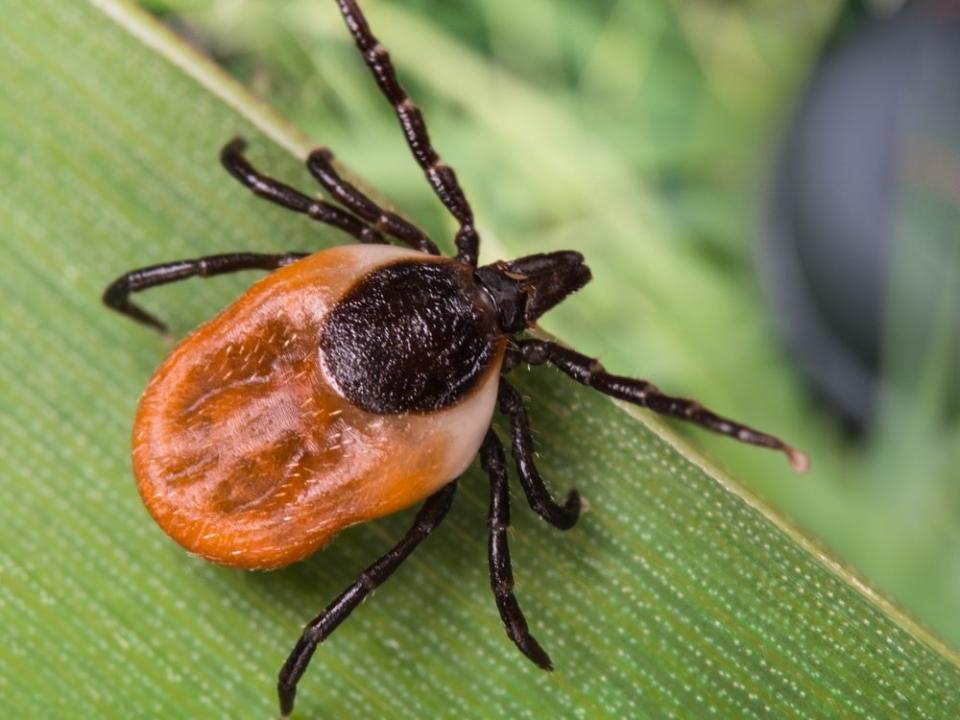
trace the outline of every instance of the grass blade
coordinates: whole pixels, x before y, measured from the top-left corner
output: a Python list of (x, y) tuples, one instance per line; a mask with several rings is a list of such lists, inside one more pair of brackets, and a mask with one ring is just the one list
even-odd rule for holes
[[(229, 571), (190, 558), (163, 537), (142, 509), (130, 476), (127, 439), (137, 396), (168, 348), (161, 339), (102, 309), (98, 294), (115, 275), (138, 265), (232, 249), (274, 251), (325, 247), (345, 240), (252, 198), (218, 169), (216, 151), (234, 133), (250, 137), (258, 163), (297, 184), (310, 187), (297, 160), (311, 143), (147, 17), (119, 0), (74, 3), (39, 0), (9, 7), (0, 34), (0, 166), (7, 181), (0, 197), (4, 258), (0, 281), (0, 505), (4, 508), (0, 534), (0, 704), (6, 717), (268, 717), (274, 714), (274, 676), (303, 622), (403, 531), (410, 514), (353, 529), (312, 560), (274, 574)], [(577, 485), (592, 508), (575, 530), (558, 534), (517, 506), (512, 537), (520, 601), (559, 669), (548, 676), (529, 665), (504, 638), (487, 585), (485, 561), (485, 488), (482, 476), (471, 470), (449, 521), (387, 586), (322, 648), (302, 688), (300, 716), (373, 717), (956, 717), (960, 708), (960, 668), (956, 656), (658, 424), (570, 384), (552, 372), (519, 373), (531, 403), (543, 473), (558, 490)], [(145, 301), (183, 333), (241, 292), (249, 278), (230, 277), (157, 290)]]

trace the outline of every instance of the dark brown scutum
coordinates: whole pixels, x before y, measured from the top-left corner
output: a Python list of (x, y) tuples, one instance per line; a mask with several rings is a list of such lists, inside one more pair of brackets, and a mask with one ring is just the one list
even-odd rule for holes
[(322, 332), (320, 345), (327, 371), (345, 399), (362, 409), (377, 414), (434, 411), (456, 403), (474, 386), (492, 360), (499, 335), (494, 312), (480, 289), (470, 283), (460, 262), (419, 262), (403, 261), (371, 272), (331, 311)]

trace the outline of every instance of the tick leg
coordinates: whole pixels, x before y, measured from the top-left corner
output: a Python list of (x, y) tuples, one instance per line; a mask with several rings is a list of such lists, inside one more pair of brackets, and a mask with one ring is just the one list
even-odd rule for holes
[(306, 253), (291, 252), (284, 254), (234, 253), (207, 256), (202, 258), (182, 260), (145, 267), (131, 271), (119, 277), (107, 287), (102, 297), (107, 306), (139, 322), (163, 332), (167, 330), (166, 325), (155, 317), (130, 301), (129, 297), (131, 293), (193, 277), (206, 277), (244, 270), (262, 270), (271, 271), (289, 264), (306, 256)]
[(357, 47), (383, 94), (394, 108), (411, 152), (440, 200), (459, 223), (459, 229), (455, 238), (459, 259), (476, 268), (479, 248), (479, 236), (475, 228), (472, 210), (458, 181), (455, 171), (444, 163), (432, 146), (424, 118), (399, 82), (388, 52), (372, 33), (362, 12), (354, 0), (337, 0), (338, 5)]
[(345, 207), (370, 224), (377, 230), (396, 239), (417, 250), (434, 255), (440, 255), (439, 249), (421, 230), (404, 218), (388, 210), (383, 209), (354, 185), (341, 177), (334, 166), (332, 152), (326, 148), (313, 151), (307, 161), (307, 167), (314, 177), (327, 192)]
[(596, 360), (552, 342), (536, 340), (527, 340), (519, 343), (518, 347), (522, 360), (532, 365), (551, 364), (579, 383), (593, 388), (606, 395), (650, 409), (657, 413), (685, 420), (715, 432), (745, 443), (773, 449), (784, 453), (796, 471), (803, 472), (809, 467), (809, 460), (806, 454), (775, 437), (718, 415), (692, 400), (666, 395), (650, 382), (611, 374)]
[(353, 215), (325, 201), (312, 198), (279, 181), (260, 173), (247, 161), (244, 155), (246, 144), (241, 138), (234, 138), (221, 150), (221, 163), (232, 176), (258, 196), (280, 206), (306, 215), (316, 221), (341, 229), (363, 243), (385, 243), (386, 241), (381, 234)]
[(576, 490), (570, 491), (564, 505), (557, 504), (550, 495), (534, 463), (534, 450), (527, 412), (520, 394), (505, 379), (501, 377), (498, 398), (498, 403), (501, 412), (508, 416), (511, 426), (512, 453), (524, 492), (532, 509), (550, 524), (560, 529), (569, 529), (576, 523), (580, 512), (580, 497)]
[(514, 584), (507, 534), (510, 523), (510, 502), (504, 451), (499, 440), (491, 428), (488, 432), (480, 451), (482, 468), (489, 474), (490, 483), (489, 532), (489, 560), (491, 585), (499, 612), (507, 634), (524, 655), (541, 668), (549, 671), (553, 669), (550, 658), (530, 632), (525, 618), (513, 592)]
[(287, 718), (293, 709), (297, 685), (318, 645), (326, 639), (367, 596), (387, 579), (428, 535), (439, 525), (450, 509), (456, 490), (455, 480), (428, 498), (417, 514), (413, 525), (396, 546), (362, 572), (356, 580), (305, 627), (302, 635), (279, 673), (278, 684), (279, 702), (282, 716)]

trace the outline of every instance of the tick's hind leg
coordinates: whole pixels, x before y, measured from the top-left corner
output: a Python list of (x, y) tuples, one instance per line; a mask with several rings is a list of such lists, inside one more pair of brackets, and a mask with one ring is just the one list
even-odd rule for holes
[(277, 180), (261, 173), (254, 168), (244, 156), (246, 144), (241, 138), (235, 138), (221, 150), (221, 163), (232, 176), (256, 195), (277, 205), (306, 215), (313, 220), (335, 227), (348, 233), (362, 243), (385, 243), (386, 241), (380, 233), (353, 215), (325, 201), (312, 198)]
[(560, 505), (552, 499), (534, 463), (534, 450), (527, 412), (520, 395), (510, 383), (501, 377), (498, 398), (499, 410), (510, 418), (512, 453), (524, 492), (532, 509), (550, 524), (560, 529), (569, 529), (575, 524), (579, 516), (581, 505), (579, 495), (575, 489), (570, 492), (564, 504)]
[(103, 302), (109, 307), (139, 322), (163, 332), (167, 330), (166, 325), (154, 316), (130, 301), (129, 294), (193, 277), (206, 277), (244, 270), (262, 270), (271, 271), (289, 264), (306, 256), (306, 253), (293, 253), (281, 254), (237, 253), (213, 255), (200, 258), (175, 261), (137, 269), (124, 274), (111, 283), (103, 293)]
[(312, 152), (307, 161), (307, 166), (312, 175), (328, 193), (345, 207), (372, 225), (379, 231), (396, 239), (413, 248), (429, 254), (440, 255), (439, 249), (421, 230), (401, 216), (382, 208), (354, 185), (341, 177), (334, 166), (332, 152), (326, 148)]
[(279, 702), (282, 716), (286, 717), (292, 712), (298, 683), (306, 669), (315, 650), (366, 597), (389, 577), (427, 536), (439, 525), (450, 509), (456, 489), (456, 480), (447, 485), (427, 499), (417, 514), (413, 525), (396, 546), (362, 572), (359, 577), (320, 614), (308, 624), (280, 672), (278, 680)]
[(573, 379), (606, 395), (650, 409), (657, 413), (681, 419), (742, 442), (781, 451), (786, 455), (795, 470), (802, 472), (808, 468), (809, 460), (805, 454), (775, 437), (718, 415), (692, 400), (666, 395), (650, 382), (611, 374), (596, 360), (552, 342), (536, 340), (527, 340), (518, 343), (518, 349), (523, 361), (532, 365), (551, 364)]
[(548, 671), (553, 669), (550, 658), (530, 632), (527, 623), (513, 592), (514, 582), (507, 533), (510, 523), (510, 503), (505, 460), (503, 447), (491, 428), (480, 450), (481, 464), (490, 477), (489, 540), (489, 560), (491, 585), (499, 612), (508, 636), (525, 655), (538, 666)]

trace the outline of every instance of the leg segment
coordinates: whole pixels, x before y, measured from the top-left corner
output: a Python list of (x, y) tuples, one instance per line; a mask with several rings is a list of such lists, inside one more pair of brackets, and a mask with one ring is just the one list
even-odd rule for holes
[(416, 107), (399, 82), (388, 52), (372, 33), (366, 20), (355, 0), (337, 0), (340, 10), (360, 52), (383, 94), (394, 108), (413, 156), (422, 169), (438, 197), (460, 225), (456, 238), (459, 259), (476, 267), (479, 248), (479, 236), (475, 229), (472, 210), (460, 186), (453, 169), (444, 164), (432, 146), (424, 119), (420, 110)]
[(456, 481), (450, 483), (428, 498), (417, 514), (413, 525), (396, 546), (362, 572), (356, 580), (305, 627), (302, 635), (279, 673), (278, 684), (279, 702), (282, 716), (287, 717), (293, 710), (297, 684), (305, 671), (318, 645), (326, 639), (367, 596), (384, 582), (440, 523), (449, 511), (456, 491)]
[(535, 512), (552, 525), (563, 530), (571, 528), (577, 521), (580, 511), (580, 497), (576, 490), (570, 492), (564, 505), (557, 504), (550, 495), (535, 465), (533, 442), (526, 410), (521, 397), (517, 390), (501, 377), (498, 398), (499, 410), (509, 417), (511, 425), (512, 452), (524, 492), (531, 507)]
[(221, 163), (232, 176), (258, 196), (280, 206), (306, 215), (316, 221), (341, 229), (363, 243), (385, 243), (386, 241), (381, 234), (353, 215), (325, 201), (308, 197), (291, 187), (258, 172), (246, 159), (243, 154), (246, 144), (241, 138), (235, 138), (221, 150)]
[(354, 185), (341, 177), (333, 165), (333, 153), (327, 149), (320, 149), (311, 153), (307, 161), (307, 167), (314, 177), (327, 192), (345, 207), (370, 224), (377, 230), (423, 252), (439, 256), (439, 249), (419, 228), (395, 213), (383, 209)]
[(549, 657), (530, 632), (526, 621), (513, 592), (514, 581), (507, 537), (507, 532), (510, 522), (509, 489), (503, 447), (491, 428), (488, 432), (480, 452), (482, 467), (490, 476), (489, 540), (489, 559), (491, 583), (498, 609), (507, 634), (524, 655), (542, 669), (550, 671), (553, 667)]
[(648, 408), (658, 413), (688, 421), (712, 431), (746, 443), (781, 451), (788, 457), (794, 469), (800, 472), (805, 471), (809, 465), (809, 458), (804, 453), (788, 445), (779, 439), (718, 415), (692, 400), (666, 395), (648, 381), (609, 374), (598, 361), (552, 342), (536, 340), (520, 341), (514, 353), (519, 353), (519, 359), (532, 365), (551, 364), (576, 381), (593, 388), (606, 395)]
[(103, 302), (109, 307), (139, 322), (163, 332), (167, 330), (166, 325), (155, 317), (130, 301), (129, 294), (196, 276), (206, 277), (244, 270), (262, 270), (271, 271), (306, 257), (306, 253), (267, 254), (251, 253), (231, 253), (177, 261), (146, 267), (131, 271), (121, 276), (108, 286), (103, 295)]

